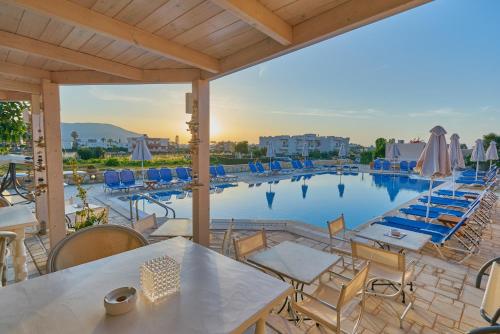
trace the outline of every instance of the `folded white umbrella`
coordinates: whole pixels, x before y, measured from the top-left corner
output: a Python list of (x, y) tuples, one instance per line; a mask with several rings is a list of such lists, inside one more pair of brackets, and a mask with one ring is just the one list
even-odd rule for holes
[(416, 170), (423, 176), (430, 178), (429, 190), (426, 214), (426, 220), (428, 220), (432, 192), (433, 180), (437, 177), (445, 177), (451, 175), (451, 166), (450, 157), (447, 151), (447, 145), (445, 136), (446, 132), (441, 126), (436, 126), (430, 130), (431, 135), (417, 163)]
[(339, 153), (338, 153), (340, 158), (342, 158), (346, 156), (347, 154), (347, 149), (344, 143), (341, 143), (341, 145), (339, 149)]
[(475, 180), (477, 180), (479, 168), (479, 162), (486, 161), (486, 157), (484, 149), (483, 141), (481, 139), (477, 139), (473, 148), (472, 154), (471, 157), (471, 161), (476, 162), (476, 171)]
[(398, 159), (401, 155), (400, 151), (396, 143), (392, 143), (389, 147), (386, 158), (390, 161), (397, 161)]
[(459, 138), (458, 134), (453, 134), (450, 138), (449, 152), (450, 160), (452, 171), (453, 193), (453, 199), (455, 196), (455, 169), (458, 168), (464, 168), (465, 166), (463, 155), (460, 146)]
[(306, 142), (304, 142), (302, 153), (303, 158), (304, 157), (308, 157), (309, 156), (309, 152), (308, 143)]
[(145, 177), (144, 174), (144, 161), (152, 160), (152, 155), (147, 145), (145, 136), (141, 136), (143, 137), (138, 137), (136, 140), (136, 144), (132, 153), (131, 160), (136, 161), (141, 161), (142, 177), (144, 182)]
[(273, 157), (275, 157), (275, 152), (273, 144), (271, 140), (269, 140), (267, 144), (266, 156), (269, 157), (269, 170), (271, 170), (271, 162)]
[(499, 159), (498, 155), (498, 151), (496, 145), (496, 143), (493, 139), (490, 143), (486, 152), (486, 160), (490, 160), (490, 168), (491, 170), (492, 162), (492, 161), (497, 160)]

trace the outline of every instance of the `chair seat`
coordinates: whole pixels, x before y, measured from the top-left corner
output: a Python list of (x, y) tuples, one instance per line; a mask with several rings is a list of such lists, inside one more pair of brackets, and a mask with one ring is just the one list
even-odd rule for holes
[[(371, 261), (369, 276), (376, 279), (377, 278), (382, 279), (401, 284), (402, 282), (402, 272), (395, 270), (388, 266)], [(405, 273), (405, 282), (410, 282), (412, 273), (409, 269)]]
[[(337, 329), (337, 312), (316, 300), (305, 297), (303, 301), (293, 303), (294, 310), (301, 313), (309, 317), (313, 320), (327, 328), (334, 331)], [(332, 305), (337, 305), (340, 295), (340, 291), (328, 285), (322, 284), (315, 291), (312, 296)], [(342, 312), (340, 315), (340, 321), (347, 319), (348, 315), (351, 314), (354, 308), (359, 303), (355, 298), (347, 305), (342, 307)]]

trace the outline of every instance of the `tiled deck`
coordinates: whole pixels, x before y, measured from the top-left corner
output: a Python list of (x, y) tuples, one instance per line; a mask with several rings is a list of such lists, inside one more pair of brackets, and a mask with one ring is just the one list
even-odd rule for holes
[[(433, 248), (427, 246), (421, 254), (410, 253), (408, 258), (417, 260), (416, 288), (415, 292), (416, 300), (414, 309), (409, 312), (404, 321), (404, 328), (400, 330), (394, 310), (402, 311), (403, 305), (400, 301), (394, 301), (372, 297), (367, 297), (366, 310), (359, 333), (463, 333), (474, 327), (486, 326), (486, 322), (479, 316), (479, 307), (481, 302), (483, 291), (474, 287), (474, 281), (478, 269), (483, 263), (492, 258), (500, 255), (500, 199), (493, 210), (492, 223), (484, 232), (480, 253), (471, 257), (462, 264), (458, 264), (441, 260)], [(40, 239), (34, 238), (27, 239), (27, 243), (31, 256), (28, 257), (30, 277), (34, 277), (45, 271), (47, 240), (45, 236)], [(318, 249), (328, 251), (327, 243), (283, 231), (268, 231), (268, 244), (272, 246), (286, 240), (291, 240)], [(110, 222), (130, 226), (129, 220), (111, 209), (110, 214)], [(216, 250), (220, 248), (223, 231), (212, 231), (211, 238), (211, 247)], [(236, 230), (232, 236), (236, 237), (253, 233), (252, 231)], [(12, 278), (12, 268), (9, 268), (9, 277)], [(305, 329), (311, 325), (307, 323), (302, 325)], [(314, 287), (307, 287), (306, 291), (314, 289)], [(350, 271), (344, 274), (351, 275)], [(341, 267), (336, 270), (341, 271)]]

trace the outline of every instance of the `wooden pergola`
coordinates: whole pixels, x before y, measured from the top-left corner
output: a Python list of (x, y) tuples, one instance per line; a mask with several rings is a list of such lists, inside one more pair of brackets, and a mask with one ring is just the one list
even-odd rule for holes
[(208, 246), (209, 233), (209, 81), (288, 53), (426, 3), (431, 0), (0, 0), (0, 100), (24, 100), (31, 101), (33, 115), (38, 115), (42, 122), (33, 126), (35, 140), (43, 135), (43, 143), (37, 149), (44, 161), (45, 170), (35, 172), (35, 179), (47, 183), (46, 192), (37, 197), (36, 206), (38, 220), (47, 222), (51, 244), (56, 243), (66, 235), (64, 216), (64, 200), (60, 124), (59, 85), (192, 83), (193, 117), (190, 126), (193, 135), (192, 148), (194, 182), (193, 187), (193, 211), (194, 241)]

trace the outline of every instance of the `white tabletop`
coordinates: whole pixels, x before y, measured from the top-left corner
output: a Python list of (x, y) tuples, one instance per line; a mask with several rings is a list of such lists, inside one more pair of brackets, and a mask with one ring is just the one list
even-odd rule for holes
[[(69, 215), (74, 214), (84, 209), (83, 208), (83, 207), (77, 204), (67, 204), (69, 205), (65, 205), (65, 215)], [(89, 208), (92, 209), (102, 208), (102, 205), (98, 205), (92, 204), (89, 203)]]
[(191, 219), (187, 219), (179, 218), (177, 219), (169, 219), (157, 229), (151, 233), (150, 237), (172, 237), (179, 236), (191, 238), (193, 237), (193, 228)]
[(418, 252), (431, 240), (431, 235), (419, 233), (407, 230), (399, 229), (400, 232), (406, 234), (401, 239), (389, 236), (392, 228), (390, 227), (379, 224), (374, 224), (365, 228), (356, 234), (356, 236), (366, 239), (374, 241), (387, 245), (410, 250)]
[(12, 163), (19, 164), (32, 164), (33, 160), (32, 157), (21, 155), (12, 154), (8, 154), (6, 155), (0, 155), (0, 164), (8, 164)]
[(26, 206), (21, 204), (13, 206), (0, 208), (0, 229), (7, 229), (24, 227), (28, 226), (32, 226), (37, 223), (37, 219), (30, 209)]
[(279, 274), (287, 277), (301, 283), (311, 284), (337, 262), (341, 259), (339, 256), (325, 252), (289, 241), (285, 241), (271, 248), (248, 257), (248, 261)]
[[(286, 295), (292, 293), (291, 286), (262, 272), (179, 237), (160, 242), (131, 251), (8, 286), (0, 290), (0, 334), (19, 333), (55, 334), (92, 333), (139, 333), (143, 334), (158, 333), (193, 334), (230, 333), (241, 333), (251, 324), (258, 320), (272, 308), (280, 304)], [(132, 286), (140, 289), (139, 268), (144, 261), (163, 255), (171, 256), (181, 263), (181, 291), (156, 304), (152, 304), (139, 292), (136, 309), (126, 314), (118, 316), (106, 316), (103, 304), (104, 295), (113, 289), (124, 286)]]

